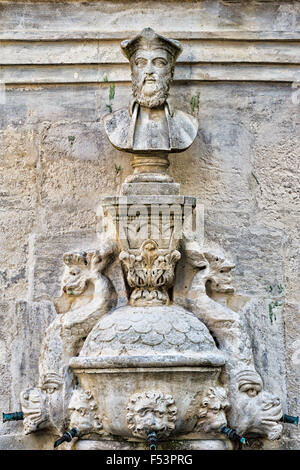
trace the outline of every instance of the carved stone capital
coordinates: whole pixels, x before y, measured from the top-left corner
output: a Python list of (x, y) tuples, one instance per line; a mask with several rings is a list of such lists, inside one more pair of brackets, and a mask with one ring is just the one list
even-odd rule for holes
[(130, 304), (135, 306), (140, 305), (144, 306), (148, 304), (155, 305), (163, 305), (169, 303), (169, 298), (167, 290), (172, 284), (174, 280), (174, 269), (177, 262), (181, 256), (180, 252), (176, 250), (171, 251), (159, 250), (158, 245), (154, 240), (146, 240), (141, 246), (139, 255), (129, 254), (131, 253), (123, 250), (120, 254), (120, 259), (126, 267), (127, 271), (127, 279), (129, 286), (134, 289), (130, 298)]

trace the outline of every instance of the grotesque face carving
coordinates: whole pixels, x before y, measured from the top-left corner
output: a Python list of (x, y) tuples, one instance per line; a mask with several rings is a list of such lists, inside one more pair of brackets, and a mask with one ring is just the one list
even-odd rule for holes
[(23, 426), (25, 434), (28, 434), (44, 427), (48, 422), (49, 415), (47, 409), (47, 405), (46, 394), (42, 392), (40, 388), (31, 388), (21, 392), (20, 398), (21, 405), (24, 416)]
[(227, 424), (227, 418), (226, 420), (225, 410), (229, 408), (229, 403), (227, 397), (227, 393), (225, 389), (221, 387), (216, 387), (214, 388), (210, 388), (208, 393), (206, 397), (201, 401), (201, 406), (198, 413), (199, 418), (195, 428), (196, 431), (213, 432), (219, 432), (222, 427)]
[(262, 389), (263, 384), (261, 379), (257, 372), (253, 370), (242, 370), (236, 374), (236, 393), (233, 398), (232, 415), (230, 420), (231, 426), (235, 428), (239, 434), (244, 435), (254, 434), (264, 436), (271, 440), (279, 438), (282, 430), (282, 425), (278, 423), (282, 415), (280, 399)]
[(261, 392), (262, 388), (261, 384), (254, 381), (253, 383), (251, 380), (248, 381), (240, 385), (239, 390), (242, 393), (244, 393), (250, 397), (250, 398), (255, 397)]
[(130, 61), (132, 72), (132, 84), (133, 94), (137, 102), (142, 105), (150, 108), (162, 106), (167, 99), (169, 90), (173, 75), (174, 67), (173, 60), (170, 54), (165, 49), (138, 49), (132, 57)]
[(216, 292), (227, 293), (232, 293), (234, 290), (232, 286), (232, 278), (231, 271), (232, 267), (230, 266), (222, 266), (219, 271), (217, 271), (211, 280), (211, 289)]
[(44, 375), (43, 374), (40, 380), (41, 388), (41, 389), (50, 395), (57, 391), (58, 390), (60, 390), (63, 384), (63, 377), (53, 372), (52, 373), (48, 373)]
[(79, 431), (81, 435), (93, 432), (99, 431), (102, 427), (99, 421), (97, 414), (97, 406), (94, 400), (90, 391), (74, 390), (68, 407), (70, 414), (70, 428), (76, 427)]
[(94, 280), (97, 278), (97, 274), (105, 269), (112, 256), (114, 247), (110, 243), (104, 246), (102, 251), (98, 250), (92, 251), (87, 253), (83, 252), (73, 253), (66, 253), (63, 255), (63, 259), (65, 266), (65, 272), (62, 281), (62, 286), (63, 292), (71, 296), (80, 296), (85, 290), (89, 280)]
[(64, 381), (63, 377), (53, 372), (48, 373), (40, 377), (40, 381), (41, 389), (45, 394), (47, 402), (47, 408), (52, 427), (59, 431), (62, 431), (65, 423), (66, 409), (66, 394), (67, 390), (64, 385)]
[(103, 240), (103, 245), (100, 250), (95, 250), (87, 252), (77, 252), (65, 253), (63, 256), (63, 261), (65, 265), (65, 269), (62, 281), (62, 294), (54, 300), (54, 303), (57, 313), (65, 313), (71, 309), (71, 305), (77, 301), (79, 296), (91, 297), (95, 283), (99, 277), (99, 275), (109, 264), (113, 260), (116, 248), (116, 244), (111, 240), (107, 238), (106, 240)]
[(208, 289), (210, 293), (216, 292), (217, 293), (222, 293), (229, 294), (234, 292), (234, 289), (232, 285), (232, 274), (231, 272), (235, 265), (225, 258), (218, 247), (208, 249), (203, 247), (195, 241), (186, 241), (186, 254), (187, 260), (192, 267), (199, 269), (198, 279), (201, 278), (204, 284), (208, 285)]
[(66, 294), (78, 296), (82, 294), (86, 288), (87, 279), (83, 272), (79, 267), (75, 266), (68, 266), (65, 271), (63, 278), (62, 277), (63, 290)]
[(177, 413), (177, 409), (173, 397), (170, 395), (166, 395), (160, 392), (150, 391), (151, 392), (138, 393), (132, 396), (127, 407), (127, 419), (128, 427), (134, 436), (145, 438), (149, 432), (156, 432), (159, 437), (166, 437), (174, 430)]
[(232, 284), (232, 276), (231, 271), (235, 266), (223, 258), (219, 256), (209, 253), (205, 253), (204, 255), (207, 260), (209, 264), (209, 268), (208, 279), (210, 282), (210, 287), (212, 291), (223, 293), (233, 293), (234, 291)]
[(79, 296), (85, 291), (90, 274), (90, 268), (87, 257), (87, 253), (67, 253), (63, 255), (63, 260), (65, 264), (65, 272), (62, 279), (62, 288), (65, 293), (72, 296)]
[(22, 410), (24, 414), (24, 420), (23, 422), (25, 435), (42, 428), (46, 427), (55, 428), (57, 432), (61, 430), (64, 424), (64, 399), (62, 395), (62, 390), (63, 382), (62, 377), (55, 373), (51, 373), (42, 376), (40, 382), (40, 387), (31, 388), (21, 392), (20, 399)]
[(282, 431), (282, 425), (278, 423), (278, 422), (282, 416), (282, 411), (279, 398), (275, 397), (271, 394), (265, 391), (262, 391), (250, 399), (246, 393), (240, 393), (238, 401), (238, 415), (236, 419), (237, 424), (236, 429), (239, 434), (256, 434), (264, 436), (271, 440), (279, 439)]

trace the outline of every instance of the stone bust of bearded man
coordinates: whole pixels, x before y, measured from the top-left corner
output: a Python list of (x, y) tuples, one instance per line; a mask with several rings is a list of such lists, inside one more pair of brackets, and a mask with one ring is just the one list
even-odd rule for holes
[(180, 55), (182, 48), (179, 42), (159, 35), (150, 28), (146, 28), (131, 40), (126, 40), (121, 43), (122, 51), (129, 61), (131, 67), (133, 99), (129, 107), (118, 110), (104, 117), (104, 126), (109, 139), (113, 146), (120, 150), (140, 155), (165, 154), (184, 151), (192, 144), (196, 136), (198, 128), (198, 123), (195, 117), (179, 110), (172, 110), (167, 100), (170, 86), (173, 78), (176, 59)]

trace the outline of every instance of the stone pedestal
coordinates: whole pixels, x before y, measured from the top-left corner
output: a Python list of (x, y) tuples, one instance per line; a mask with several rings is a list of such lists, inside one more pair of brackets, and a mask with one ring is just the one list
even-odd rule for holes
[(167, 174), (167, 170), (170, 164), (167, 152), (155, 153), (156, 152), (150, 153), (149, 151), (144, 153), (146, 154), (134, 155), (132, 156), (131, 165), (134, 169), (133, 174), (126, 178), (126, 182), (139, 182), (143, 181), (156, 182), (156, 181), (167, 182), (173, 181), (173, 178)]

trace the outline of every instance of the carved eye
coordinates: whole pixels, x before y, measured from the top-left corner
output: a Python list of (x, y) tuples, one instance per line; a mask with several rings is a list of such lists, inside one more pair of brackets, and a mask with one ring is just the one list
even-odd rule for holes
[(48, 394), (51, 394), (55, 392), (53, 391), (56, 391), (58, 387), (55, 385), (48, 385), (50, 386), (46, 386), (45, 388)]
[(137, 58), (135, 61), (135, 65), (140, 68), (145, 67), (147, 64), (147, 59), (143, 58)]
[(72, 269), (70, 269), (69, 274), (73, 276), (76, 276), (80, 271), (78, 269), (74, 268)]
[(248, 390), (247, 393), (249, 397), (255, 397), (258, 393), (258, 391), (256, 389), (252, 388)]
[(255, 397), (261, 390), (261, 386), (258, 384), (245, 384), (240, 387), (240, 391), (247, 394), (250, 397)]
[(157, 58), (153, 60), (153, 64), (157, 67), (165, 67), (163, 66), (167, 65), (167, 61), (165, 59), (161, 58)]
[(220, 273), (230, 273), (231, 269), (231, 267), (223, 267), (220, 271)]
[(139, 410), (139, 415), (142, 417), (144, 417), (147, 411), (148, 411), (145, 407), (144, 409)]

